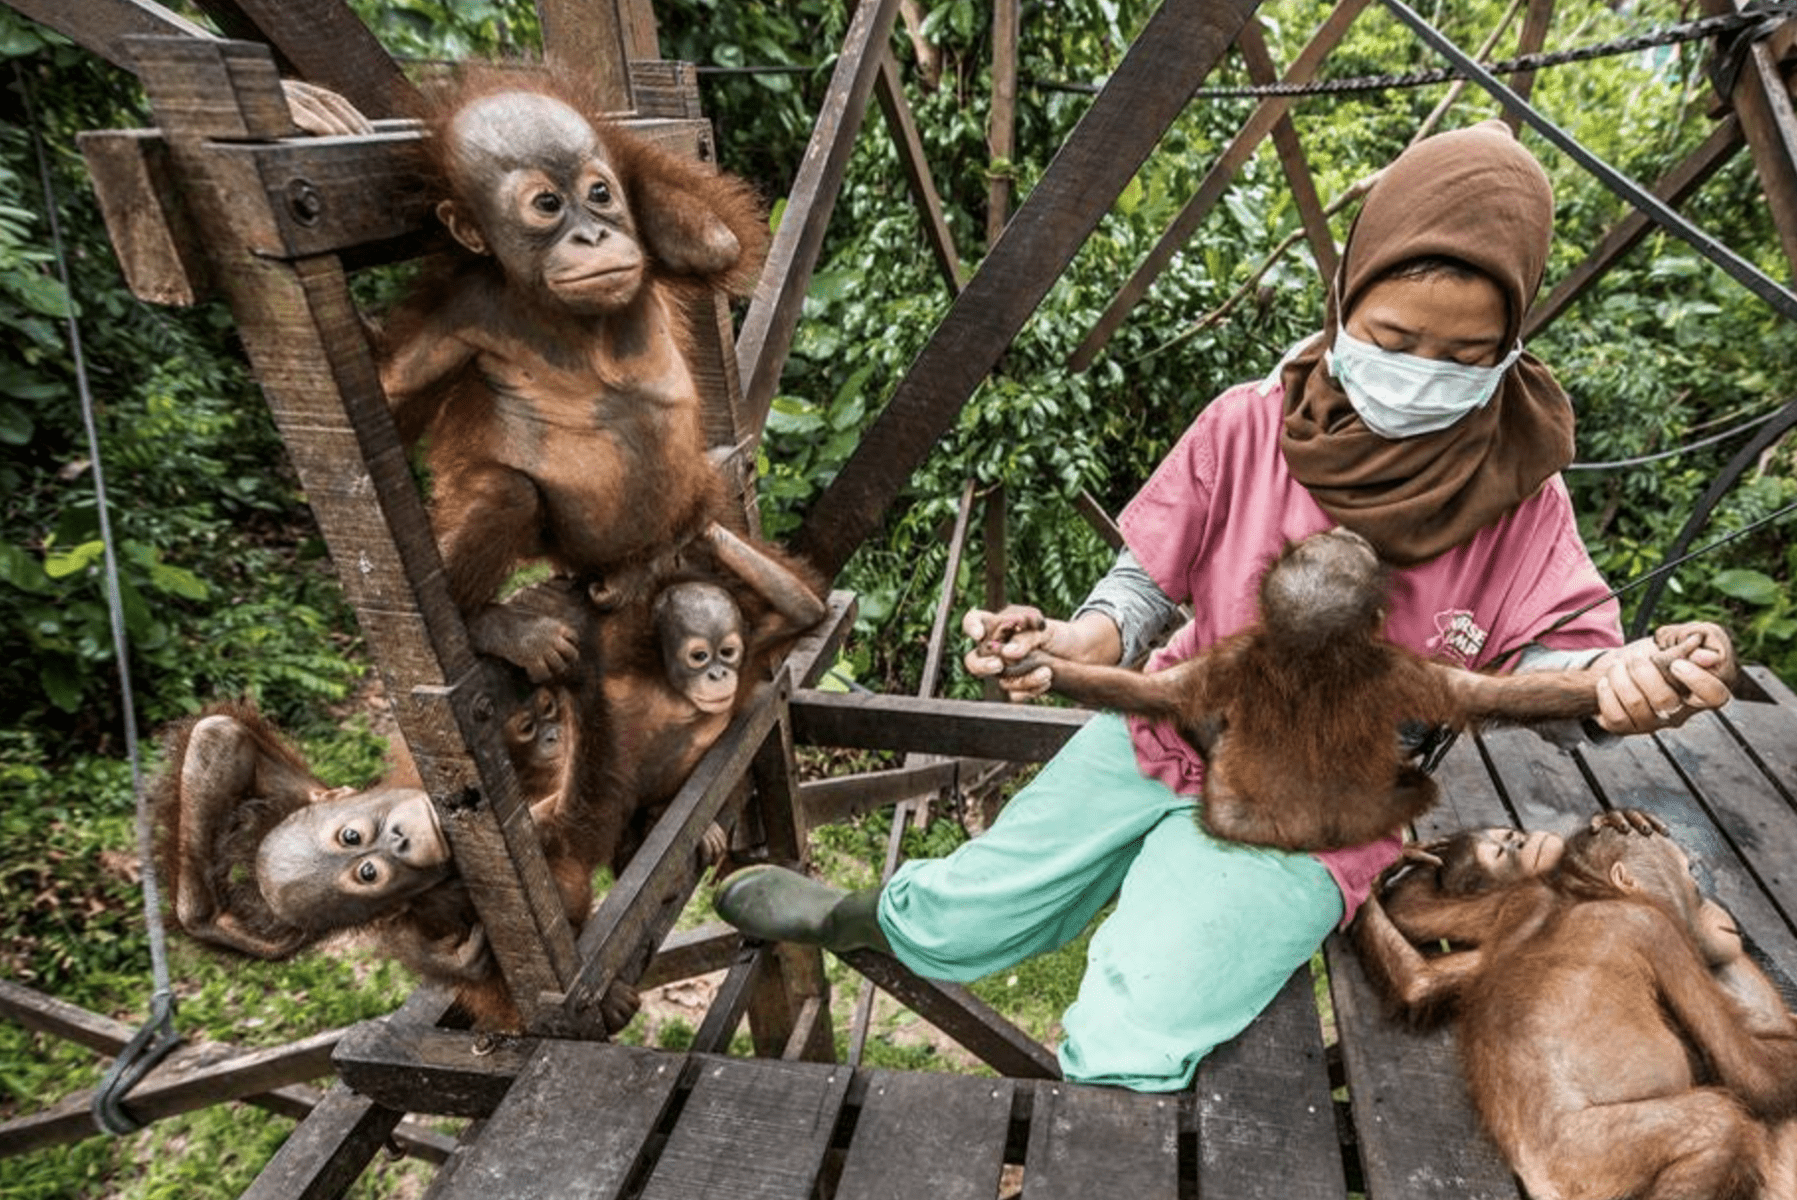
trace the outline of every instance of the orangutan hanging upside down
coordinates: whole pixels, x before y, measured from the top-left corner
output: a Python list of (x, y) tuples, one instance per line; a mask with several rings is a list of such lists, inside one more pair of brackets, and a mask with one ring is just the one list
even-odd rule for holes
[[(1037, 651), (1004, 672), (1022, 676), (1047, 665), (1053, 690), (1088, 705), (1170, 720), (1207, 763), (1200, 820), (1215, 837), (1291, 850), (1321, 850), (1357, 845), (1383, 837), (1427, 811), (1438, 795), (1434, 781), (1411, 760), (1400, 735), (1440, 726), (1459, 731), (1491, 722), (1531, 723), (1596, 715), (1599, 671), (1546, 671), (1491, 676), (1431, 662), (1383, 637), (1387, 572), (1366, 540), (1344, 528), (1292, 542), (1261, 577), (1257, 623), (1194, 657), (1154, 673), (1074, 662)], [(1725, 635), (1713, 625), (1667, 626), (1657, 633), (1660, 668)], [(1041, 613), (1019, 606), (1002, 612), (987, 641), (993, 652), (1018, 629), (1040, 628)]]

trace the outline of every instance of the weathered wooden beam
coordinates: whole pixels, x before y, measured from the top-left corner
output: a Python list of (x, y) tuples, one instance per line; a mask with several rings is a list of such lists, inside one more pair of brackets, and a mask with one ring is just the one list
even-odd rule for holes
[(632, 57), (654, 57), (633, 52), (631, 24), (620, 11), (618, 0), (536, 0), (545, 58), (561, 64), (589, 83), (601, 108), (608, 113), (624, 113), (634, 109), (628, 64)]
[[(1518, 39), (1516, 55), (1520, 58), (1538, 53), (1544, 45), (1553, 14), (1554, 0), (1529, 0), (1523, 27)], [(1509, 76), (1509, 86), (1526, 101), (1531, 96), (1535, 73), (1531, 71), (1518, 71)], [(1520, 131), (1520, 120), (1513, 115), (1506, 118), (1513, 131)]]
[(757, 288), (736, 341), (747, 429), (759, 431), (764, 423), (788, 355), (798, 319), (856, 137), (862, 125), (869, 96), (885, 56), (898, 0), (862, 0), (853, 13), (845, 40)]
[[(1335, 243), (1303, 149), (1295, 127), (1288, 112), (1281, 114), (1274, 124), (1271, 133), (1275, 148), (1294, 200), (1322, 282), (1327, 285), (1335, 279), (1338, 259)], [(1245, 24), (1236, 44), (1247, 65), (1251, 82), (1268, 85), (1277, 79), (1277, 68), (1266, 45), (1258, 18)]]
[(132, 294), (148, 303), (189, 306), (211, 293), (210, 267), (201, 239), (181, 205), (168, 158), (167, 146), (155, 131), (87, 131), (76, 135), (118, 263)]
[(930, 699), (869, 693), (837, 694), (808, 689), (794, 693), (791, 710), (795, 737), (802, 744), (853, 748), (927, 752), (945, 755), (1027, 762), (1045, 762), (1093, 715), (1089, 710), (1015, 705), (991, 702)]
[[(1530, 340), (1565, 312), (1618, 261), (1657, 227), (1646, 215), (1633, 210), (1614, 225), (1580, 263), (1559, 280), (1548, 295), (1537, 300), (1528, 313), (1523, 330), (1523, 339)], [(1745, 141), (1738, 118), (1730, 112), (1716, 126), (1701, 146), (1654, 184), (1654, 194), (1670, 206), (1679, 206), (1736, 154)]]
[[(1020, 0), (994, 0), (992, 26), (992, 98), (988, 121), (987, 141), (990, 159), (1010, 163), (1015, 157), (1015, 134), (1021, 6)], [(1011, 180), (1007, 172), (993, 171), (988, 185), (986, 239), (989, 246), (998, 241), (1010, 216)]]
[(734, 960), (740, 945), (740, 935), (734, 928), (720, 921), (714, 921), (694, 929), (670, 933), (658, 949), (648, 968), (637, 981), (636, 987), (645, 990), (727, 968)]
[(791, 545), (827, 575), (834, 576), (878, 525), (910, 477), (1023, 326), (1184, 105), (1190, 90), (1209, 74), (1256, 5), (1255, 0), (1167, 0), (1152, 15), (1101, 92), (932, 335), (849, 461), (812, 506)]
[[(4, 980), (0, 980), (0, 1013), (25, 1028), (76, 1043), (102, 1054), (118, 1054), (137, 1032), (124, 1023)], [(297, 1120), (306, 1118), (322, 1099), (317, 1089), (303, 1085), (291, 1085), (240, 1098), (246, 1102)], [(393, 1131), (393, 1141), (408, 1152), (428, 1161), (442, 1162), (452, 1147), (452, 1140), (414, 1122), (404, 1122)]]
[(205, 40), (214, 39), (214, 33), (149, 0), (36, 0), (7, 0), (8, 5), (27, 17), (50, 28), (113, 65), (135, 73), (136, 65), (125, 43), (128, 37), (148, 35), (174, 36)]
[(914, 204), (921, 220), (926, 243), (952, 297), (962, 286), (962, 267), (911, 109), (905, 97), (897, 61), (889, 48), (882, 48), (875, 84), (875, 95), (893, 137)]
[[(153, 1068), (123, 1101), (127, 1113), (144, 1123), (231, 1100), (244, 1098), (331, 1073), (331, 1053), (343, 1031), (331, 1030), (280, 1047), (240, 1052), (219, 1044), (175, 1051)], [(94, 1090), (85, 1090), (63, 1099), (41, 1111), (0, 1123), (0, 1157), (81, 1139), (101, 1131), (93, 1115)]]
[(784, 669), (736, 719), (699, 762), (642, 845), (580, 933), (578, 969), (564, 994), (546, 995), (540, 1000), (554, 1015), (545, 1021), (543, 1031), (572, 1036), (592, 1035), (600, 1026), (600, 1003), (614, 980), (639, 978), (693, 890), (698, 876), (697, 852), (704, 833), (735, 793), (753, 758), (775, 725), (791, 691)]
[(219, 144), (280, 138), (292, 128), (267, 48), (249, 43), (138, 37), (129, 41), (187, 202), (210, 242), (217, 278), (238, 322), (243, 342), (392, 699), (398, 722), (437, 807), (455, 858), (514, 997), (529, 1022), (538, 995), (564, 986), (574, 967), (572, 934), (509, 760), (485, 670), (476, 660), (449, 592), (434, 537), (394, 425), (341, 265), (329, 255), (281, 263), (254, 249), (280, 243), (280, 220), (250, 159)]
[[(1234, 177), (1293, 104), (1293, 96), (1271, 96), (1260, 101), (1243, 126), (1208, 171), (1195, 192), (1069, 358), (1070, 369), (1084, 372), (1225, 193)], [(1282, 77), (1288, 83), (1308, 83), (1370, 0), (1341, 0)]]
[(386, 1148), (405, 1111), (384, 1107), (337, 1084), (330, 1089), (315, 1110), (286, 1139), (239, 1200), (337, 1200), (349, 1191), (369, 1163)]
[[(807, 1005), (814, 1001), (825, 1007), (824, 1023), (829, 1024), (830, 987), (824, 968), (821, 951), (816, 947), (788, 943), (778, 946), (757, 977), (748, 1014), (758, 1055), (779, 1056), (792, 1044)], [(809, 859), (809, 844), (798, 791), (798, 774), (789, 714), (783, 706), (779, 718), (757, 751), (751, 765), (755, 801), (754, 814), (761, 832), (762, 848), (769, 858), (803, 870)], [(820, 1062), (834, 1059), (834, 1039), (820, 1039), (806, 1044)]]
[(1061, 1079), (1060, 1069), (1052, 1053), (960, 985), (921, 978), (888, 955), (868, 950), (853, 950), (839, 955), (844, 961), (1004, 1076), (1016, 1078)]
[(445, 1030), (420, 1022), (384, 1018), (359, 1023), (345, 1032), (334, 1058), (335, 1068), (346, 1085), (383, 1108), (445, 1116), (482, 1117), (491, 1115), (540, 1042), (532, 1038), (485, 1038), (472, 1032)]
[[(1761, 183), (1786, 256), (1797, 278), (1797, 117), (1790, 86), (1785, 80), (1770, 38), (1752, 42), (1747, 48), (1731, 94), (1727, 98), (1737, 114), (1755, 160)], [(1740, 0), (1703, 0), (1702, 7), (1708, 16), (1744, 11), (1748, 6)], [(1797, 20), (1786, 18), (1786, 25), (1797, 25)]]
[(857, 603), (853, 593), (837, 589), (827, 597), (827, 609), (825, 617), (797, 643), (787, 658), (787, 666), (797, 687), (812, 687), (831, 669), (853, 627), (857, 611)]
[[(747, 1010), (758, 979), (770, 969), (775, 951), (765, 944), (743, 945), (739, 944), (739, 949), (694, 1036), (691, 1050), (700, 1053), (725, 1054)], [(777, 1056), (784, 1043), (783, 1039), (773, 1056)]]
[(416, 112), (417, 91), (396, 63), (344, 0), (308, 0), (303, 5), (284, 0), (196, 0), (200, 8), (216, 19), (229, 37), (267, 42), (285, 67), (300, 78), (342, 94), (369, 118), (387, 118)]
[(813, 828), (836, 823), (910, 799), (957, 786), (964, 760), (947, 759), (896, 768), (804, 782), (799, 788), (806, 828)]

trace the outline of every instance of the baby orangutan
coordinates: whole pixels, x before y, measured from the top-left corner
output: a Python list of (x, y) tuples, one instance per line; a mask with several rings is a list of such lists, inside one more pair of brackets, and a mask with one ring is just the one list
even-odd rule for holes
[[(1797, 1196), (1797, 1025), (1772, 983), (1749, 957), (1729, 913), (1699, 893), (1685, 855), (1657, 821), (1637, 813), (1605, 813), (1563, 843), (1554, 835), (1481, 830), (1428, 848), (1422, 856), (1437, 869), (1411, 872), (1362, 906), (1353, 934), (1369, 976), (1401, 1014), (1420, 1022), (1453, 1010), (1468, 1090), (1481, 1120), (1534, 1200), (1627, 1196), (1637, 1200), (1736, 1200)], [(1427, 957), (1411, 943), (1438, 944), (1444, 938), (1453, 949)]]
[(491, 619), (497, 592), (519, 562), (542, 558), (598, 588), (596, 595), (615, 605), (648, 598), (670, 558), (713, 524), (723, 509), (724, 486), (708, 451), (682, 304), (686, 293), (741, 291), (754, 279), (768, 238), (767, 223), (746, 183), (705, 169), (616, 125), (590, 118), (567, 86), (510, 74), (461, 82), (441, 96), (428, 148), (442, 180), (438, 215), (458, 245), (449, 271), (425, 279), (380, 335), (381, 381), (407, 444), (427, 434), (435, 529), (450, 589), (480, 649), (509, 659), (540, 682), (566, 669), (577, 653), (575, 631), (547, 619)]
[[(378, 945), (427, 978), (462, 988), (458, 1000), (482, 1028), (514, 1028), (518, 1017), (487, 945), (476, 912), (455, 870), (432, 802), (403, 768), (371, 789), (324, 788), (296, 752), (249, 703), (223, 703), (172, 729), (165, 738), (167, 768), (152, 786), (159, 870), (167, 885), (174, 924), (199, 941), (259, 958), (281, 961), (342, 930), (365, 929)], [(582, 852), (578, 815), (559, 804), (567, 750), (566, 694), (537, 688), (506, 721), (507, 742), (523, 788), (557, 788), (545, 795), (526, 789), (569, 919), (583, 921), (591, 899), (591, 866)], [(602, 1005), (608, 1025), (618, 1029), (635, 1013), (635, 993), (619, 984)]]
[[(1260, 580), (1258, 622), (1193, 657), (1152, 673), (1068, 661), (1037, 650), (1004, 671), (1018, 676), (1048, 666), (1053, 690), (1085, 704), (1169, 720), (1206, 761), (1201, 822), (1215, 837), (1290, 850), (1321, 850), (1362, 844), (1388, 835), (1430, 808), (1438, 795), (1434, 782), (1406, 751), (1400, 734), (1440, 726), (1458, 730), (1493, 721), (1536, 722), (1596, 715), (1599, 671), (1538, 671), (1505, 676), (1480, 674), (1428, 661), (1385, 638), (1386, 571), (1368, 542), (1348, 529), (1336, 529), (1289, 544)], [(1041, 627), (1041, 613), (1016, 606), (1001, 613), (987, 643), (990, 654), (1018, 629)], [(1702, 634), (1668, 626), (1660, 643), (1664, 662), (1691, 654), (1702, 642)]]

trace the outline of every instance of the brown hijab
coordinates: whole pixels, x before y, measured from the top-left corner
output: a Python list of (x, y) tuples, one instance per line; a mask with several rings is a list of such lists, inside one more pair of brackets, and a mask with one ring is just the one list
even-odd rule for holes
[(1390, 441), (1367, 429), (1322, 362), (1342, 319), (1337, 303), (1350, 310), (1368, 287), (1401, 263), (1429, 255), (1461, 260), (1489, 276), (1506, 295), (1509, 319), (1504, 346), (1513, 346), (1543, 275), (1551, 238), (1554, 201), (1546, 174), (1505, 125), (1496, 120), (1424, 139), (1391, 162), (1370, 191), (1346, 241), (1336, 287), (1326, 303), (1323, 334), (1284, 367), (1285, 405), (1282, 448), (1290, 470), (1332, 517), (1369, 539), (1387, 560), (1402, 566), (1425, 561), (1464, 541), (1528, 497), (1572, 459), (1573, 417), (1569, 401), (1547, 367), (1527, 352), (1506, 372), (1490, 402), (1444, 430)]

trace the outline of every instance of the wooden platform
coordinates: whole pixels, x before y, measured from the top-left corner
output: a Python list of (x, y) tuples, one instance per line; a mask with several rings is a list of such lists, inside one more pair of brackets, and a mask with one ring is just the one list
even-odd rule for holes
[[(1162, 1097), (1034, 1079), (860, 1070), (826, 1063), (737, 1058), (548, 1039), (515, 1042), (478, 1057), (468, 1035), (374, 1021), (345, 1037), (336, 1058), (344, 1079), (386, 1107), (480, 1117), (430, 1189), (437, 1200), (468, 1197), (905, 1198), (1070, 1197), (1337, 1198), (1519, 1198), (1519, 1188), (1473, 1122), (1449, 1033), (1415, 1036), (1384, 1021), (1346, 941), (1337, 935), (1326, 947), (1328, 1012), (1320, 1014), (1310, 969), (1298, 972), (1266, 1014), (1203, 1064), (1193, 1089)], [(1635, 806), (1661, 816), (1691, 853), (1701, 879), (1738, 917), (1754, 952), (1797, 1004), (1797, 695), (1767, 672), (1750, 667), (1743, 700), (1676, 731), (1566, 752), (1523, 730), (1461, 740), (1441, 768), (1445, 799), (1418, 830), (1424, 837), (1462, 826), (1500, 824), (1571, 831), (1601, 807)], [(876, 741), (825, 698), (802, 690), (793, 697), (794, 726), (803, 730), (810, 702), (830, 709), (836, 737)], [(912, 721), (902, 706), (874, 724), (901, 744)], [(730, 1017), (701, 1032), (701, 1042), (726, 1045)]]

